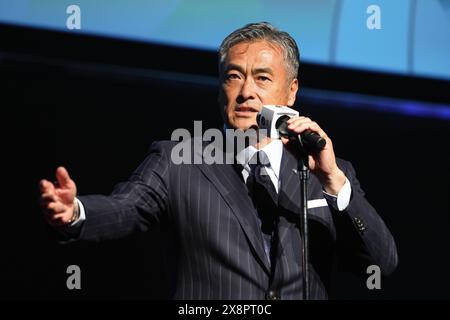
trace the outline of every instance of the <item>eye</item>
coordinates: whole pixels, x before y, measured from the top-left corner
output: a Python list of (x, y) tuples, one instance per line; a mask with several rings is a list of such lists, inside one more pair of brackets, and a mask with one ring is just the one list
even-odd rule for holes
[(227, 74), (226, 76), (226, 80), (235, 80), (239, 79), (239, 76), (237, 74), (231, 73), (233, 74)]
[(272, 80), (268, 77), (264, 76), (258, 76), (258, 81), (264, 82)]

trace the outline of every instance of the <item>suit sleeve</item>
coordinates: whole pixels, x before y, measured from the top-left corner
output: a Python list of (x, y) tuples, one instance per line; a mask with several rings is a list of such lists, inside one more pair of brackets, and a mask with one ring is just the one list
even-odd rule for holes
[(149, 154), (127, 181), (117, 185), (110, 196), (98, 195), (78, 196), (79, 200), (83, 203), (85, 209), (86, 217), (79, 235), (78, 240), (98, 241), (122, 238), (136, 232), (146, 231), (151, 225), (159, 222), (168, 209), (168, 174), (170, 162), (165, 150), (165, 142), (154, 142), (151, 147)]
[(343, 170), (351, 184), (352, 192), (351, 198), (348, 207), (342, 212), (337, 212), (333, 215), (335, 220), (336, 228), (336, 240), (338, 256), (337, 255), (339, 269), (352, 271), (358, 274), (366, 274), (366, 268), (370, 265), (378, 265), (383, 275), (388, 275), (394, 271), (398, 263), (398, 258), (396, 245), (393, 236), (377, 212), (367, 200), (358, 180), (357, 180), (354, 168), (349, 162), (339, 161), (337, 165)]

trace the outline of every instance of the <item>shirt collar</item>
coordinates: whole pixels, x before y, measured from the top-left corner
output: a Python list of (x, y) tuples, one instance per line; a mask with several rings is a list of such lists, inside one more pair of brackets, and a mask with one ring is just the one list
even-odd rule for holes
[[(261, 150), (265, 152), (269, 160), (272, 170), (278, 179), (280, 170), (282, 153), (282, 147), (283, 145), (280, 139), (274, 139), (268, 145), (264, 146)], [(240, 151), (236, 156), (236, 160), (238, 164), (242, 165), (247, 172), (250, 172), (250, 168), (248, 164), (250, 160), (258, 150), (254, 146), (250, 146)]]

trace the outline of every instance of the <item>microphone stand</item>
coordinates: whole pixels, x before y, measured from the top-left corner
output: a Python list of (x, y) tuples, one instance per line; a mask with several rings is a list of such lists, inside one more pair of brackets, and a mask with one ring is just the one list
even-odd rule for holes
[[(298, 160), (298, 166), (297, 168), (299, 176), (301, 188), (300, 189), (301, 195), (300, 193), (301, 201), (300, 199), (301, 207), (300, 227), (303, 238), (302, 245), (301, 249), (302, 251), (303, 283), (303, 296), (304, 300), (310, 300), (310, 294), (309, 257), (308, 224), (308, 217), (307, 188), (309, 177), (308, 159), (308, 155), (302, 146), (300, 150), (300, 156)], [(300, 135), (298, 135), (298, 139), (302, 145), (302, 140)]]
[(299, 155), (297, 170), (299, 176), (301, 188), (300, 187), (301, 208), (300, 227), (303, 238), (301, 249), (302, 251), (302, 264), (303, 272), (302, 276), (303, 280), (303, 296), (304, 300), (310, 300), (309, 246), (308, 221), (307, 187), (309, 178), (308, 154), (321, 151), (325, 146), (326, 142), (324, 138), (313, 132), (305, 132), (301, 134), (294, 133), (288, 130), (287, 120), (289, 119), (289, 116), (283, 115), (276, 120), (275, 127), (281, 136), (286, 137), (298, 145)]
[(281, 127), (280, 133), (286, 137), (286, 136), (298, 146), (299, 155), (297, 169), (300, 181), (300, 201), (301, 205), (300, 228), (303, 239), (301, 247), (302, 261), (302, 267), (303, 271), (302, 275), (303, 283), (303, 300), (310, 300), (310, 285), (309, 252), (309, 242), (308, 219), (308, 201), (307, 196), (308, 194), (307, 189), (309, 177), (308, 156), (309, 153), (320, 152), (325, 145), (325, 140), (322, 138), (319, 142), (320, 136), (313, 137), (313, 143), (309, 144), (311, 136), (303, 136), (300, 134), (291, 134), (285, 130), (285, 127)]
[[(302, 275), (303, 285), (303, 300), (310, 300), (310, 292), (309, 249), (308, 212), (308, 201), (307, 197), (308, 193), (307, 191), (309, 176), (310, 174), (308, 164), (308, 154), (316, 151), (320, 151), (324, 146), (324, 139), (322, 144), (314, 144), (308, 146), (308, 141), (300, 135), (286, 134), (286, 136), (297, 145), (299, 153), (297, 168), (297, 172), (300, 180), (300, 202), (301, 206), (300, 227), (301, 234), (303, 235), (303, 239), (301, 247), (302, 261), (302, 267), (303, 271)], [(283, 135), (286, 132), (282, 131)]]

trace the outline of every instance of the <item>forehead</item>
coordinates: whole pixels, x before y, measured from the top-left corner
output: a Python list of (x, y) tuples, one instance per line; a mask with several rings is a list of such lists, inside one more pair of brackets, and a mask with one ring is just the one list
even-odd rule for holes
[(276, 65), (281, 66), (284, 65), (283, 57), (284, 59), (283, 50), (279, 46), (270, 42), (264, 41), (257, 41), (253, 42), (241, 42), (234, 45), (230, 48), (227, 54), (224, 62), (225, 64), (234, 63), (245, 63), (249, 62), (254, 63)]

